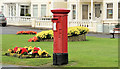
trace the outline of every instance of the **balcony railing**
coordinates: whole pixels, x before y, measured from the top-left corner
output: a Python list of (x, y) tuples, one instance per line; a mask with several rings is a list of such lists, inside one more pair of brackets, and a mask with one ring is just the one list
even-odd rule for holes
[[(33, 19), (36, 20), (36, 25), (34, 26), (38, 27), (42, 27), (42, 25), (46, 26), (42, 23), (45, 23), (46, 21), (50, 23), (51, 19), (52, 18), (46, 17), (41, 17), (43, 18), (39, 17), (28, 17), (24, 16), (26, 17), (6, 17), (7, 19), (8, 25), (27, 25), (31, 26), (33, 24), (32, 21)], [(47, 26), (48, 25), (49, 27), (50, 24), (45, 25)]]
[(96, 31), (97, 24), (100, 23), (95, 21), (91, 21), (87, 20), (89, 21), (69, 21), (69, 25), (68, 23), (69, 27), (80, 26), (84, 27), (88, 27), (90, 30), (91, 31), (95, 30)]

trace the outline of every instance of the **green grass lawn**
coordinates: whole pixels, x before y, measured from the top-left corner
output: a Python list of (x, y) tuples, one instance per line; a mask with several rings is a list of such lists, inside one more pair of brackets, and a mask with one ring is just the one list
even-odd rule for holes
[[(69, 64), (65, 65), (65, 67), (117, 67), (118, 65), (118, 39), (103, 38), (91, 37), (90, 36), (88, 37), (87, 38), (88, 41), (71, 42), (68, 42), (68, 47), (69, 47), (68, 49), (69, 53), (68, 51), (69, 57)], [(33, 37), (35, 35), (15, 35), (11, 34), (13, 35), (2, 35), (2, 54), (3, 54), (10, 48), (14, 48), (15, 46), (22, 47), (26, 46), (39, 47), (47, 51), (52, 57), (53, 51), (53, 42), (28, 42), (28, 39)], [(35, 58), (21, 59), (14, 57), (2, 56), (2, 63), (5, 64), (21, 65), (26, 66), (44, 66), (53, 67), (52, 63), (53, 61), (53, 57), (49, 58)]]

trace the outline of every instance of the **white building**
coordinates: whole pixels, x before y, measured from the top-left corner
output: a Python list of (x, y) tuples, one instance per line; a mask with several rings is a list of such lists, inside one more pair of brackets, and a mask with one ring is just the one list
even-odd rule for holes
[[(69, 27), (74, 26), (84, 26), (89, 28), (91, 30), (89, 31), (98, 32), (103, 32), (107, 33), (114, 28), (116, 24), (120, 23), (120, 0), (1, 0), (0, 3), (0, 11), (2, 11), (7, 18), (9, 26), (10, 25), (32, 25), (34, 27), (41, 27), (52, 28), (52, 23), (50, 19), (52, 16), (51, 9), (61, 8), (65, 8), (71, 10), (71, 12), (69, 14), (69, 21), (68, 25)], [(29, 16), (30, 15), (32, 16)]]

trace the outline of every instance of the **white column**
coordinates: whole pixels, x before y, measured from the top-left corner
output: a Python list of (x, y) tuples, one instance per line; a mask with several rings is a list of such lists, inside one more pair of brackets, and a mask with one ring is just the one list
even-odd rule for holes
[(51, 10), (55, 9), (53, 8), (54, 6), (54, 0), (52, 0), (51, 3)]
[[(70, 23), (69, 19), (70, 21), (70, 13), (69, 11), (68, 18), (68, 28), (70, 24)], [(71, 10), (70, 9), (70, 7), (69, 0), (68, 0), (67, 5), (67, 9)]]
[(18, 18), (19, 14), (19, 4), (17, 2), (16, 7), (16, 15)]
[(78, 0), (76, 0), (76, 20), (78, 20)]
[(3, 13), (6, 17), (7, 13), (7, 11), (5, 10), (7, 10), (6, 6), (7, 8), (6, 4), (4, 4)]
[(91, 0), (91, 22), (93, 19), (93, 0)]
[(116, 9), (117, 7), (117, 13), (116, 11), (117, 15), (117, 21), (118, 19), (118, 4), (119, 0), (117, 0), (117, 5)]
[(36, 27), (36, 20), (34, 19), (32, 19), (32, 27)]
[[(51, 10), (55, 9), (53, 8), (54, 6), (54, 0), (52, 0), (51, 3)], [(52, 17), (53, 14), (50, 10), (50, 14)]]
[(33, 4), (31, 4), (31, 17), (33, 17)]
[(18, 4), (18, 14), (20, 17), (21, 8), (20, 4)]

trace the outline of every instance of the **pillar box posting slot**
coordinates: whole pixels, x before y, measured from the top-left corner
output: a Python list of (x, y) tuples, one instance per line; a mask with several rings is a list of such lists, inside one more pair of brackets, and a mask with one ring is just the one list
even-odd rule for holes
[(54, 51), (53, 56), (53, 65), (59, 65), (68, 64), (68, 43), (67, 28), (67, 21), (68, 23), (67, 18), (68, 14), (70, 11), (71, 10), (61, 9), (54, 9), (56, 10), (51, 10), (51, 11), (53, 14), (53, 19), (52, 17), (53, 26), (54, 36), (54, 40), (53, 53)]

